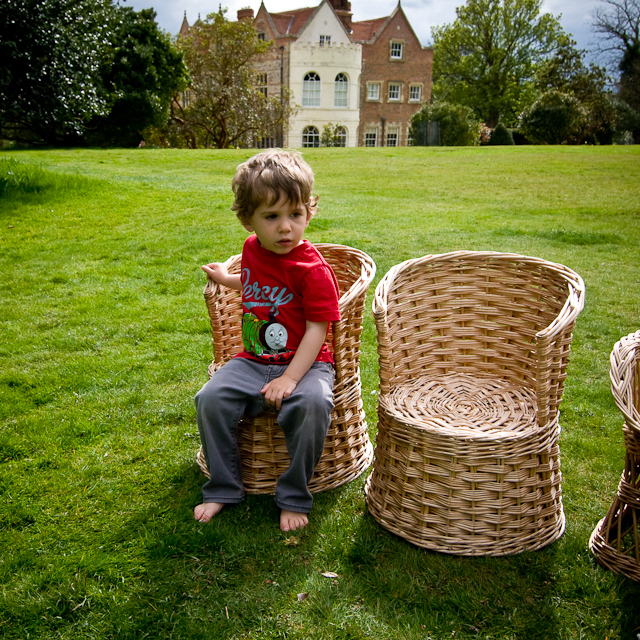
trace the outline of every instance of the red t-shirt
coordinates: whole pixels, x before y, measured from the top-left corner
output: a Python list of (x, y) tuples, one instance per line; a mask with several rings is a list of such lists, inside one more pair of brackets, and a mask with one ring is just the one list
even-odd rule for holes
[[(333, 270), (314, 246), (306, 240), (287, 254), (281, 255), (265, 249), (259, 244), (257, 237), (254, 233), (245, 242), (242, 253), (241, 270), (243, 317), (242, 325), (244, 349), (238, 356), (269, 363), (287, 364), (291, 361), (306, 331), (306, 321), (319, 322), (332, 322), (340, 319), (338, 300), (340, 295), (337, 281)], [(333, 363), (332, 354), (325, 342), (315, 360)]]

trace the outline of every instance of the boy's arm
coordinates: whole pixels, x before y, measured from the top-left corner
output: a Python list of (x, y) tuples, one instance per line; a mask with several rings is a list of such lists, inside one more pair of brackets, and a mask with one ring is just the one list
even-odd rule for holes
[(316, 322), (306, 321), (306, 331), (293, 358), (282, 376), (274, 379), (264, 386), (261, 391), (264, 395), (267, 404), (275, 406), (278, 411), (281, 407), (282, 400), (289, 397), (299, 382), (313, 364), (326, 338), (328, 322)]
[(200, 268), (215, 282), (232, 289), (241, 290), (242, 287), (240, 274), (230, 274), (228, 271), (226, 266), (222, 263), (211, 263)]

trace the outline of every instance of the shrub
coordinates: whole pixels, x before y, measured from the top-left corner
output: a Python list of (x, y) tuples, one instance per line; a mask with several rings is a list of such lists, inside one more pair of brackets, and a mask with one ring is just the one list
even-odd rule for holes
[(411, 123), (411, 134), (417, 147), (427, 145), (426, 136), (427, 123), (438, 123), (440, 132), (440, 144), (444, 146), (471, 146), (479, 143), (480, 123), (474, 118), (472, 110), (465, 106), (443, 102), (438, 102), (431, 104), (425, 104), (413, 117)]
[(524, 110), (520, 116), (520, 129), (531, 142), (539, 144), (555, 144), (570, 143), (579, 141), (586, 117), (584, 109), (575, 97), (555, 90), (549, 90), (543, 94), (532, 106)]
[(491, 145), (515, 145), (514, 139), (512, 134), (502, 122), (499, 122), (496, 126), (491, 135), (489, 143)]

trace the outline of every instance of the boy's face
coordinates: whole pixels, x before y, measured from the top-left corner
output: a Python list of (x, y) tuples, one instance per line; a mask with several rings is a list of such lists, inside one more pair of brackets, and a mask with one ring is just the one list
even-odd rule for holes
[(277, 202), (272, 205), (264, 203), (257, 207), (250, 219), (250, 223), (242, 225), (250, 232), (255, 232), (260, 243), (264, 248), (277, 254), (283, 255), (288, 253), (302, 242), (304, 232), (310, 220), (307, 207), (300, 203), (293, 203), (282, 195)]

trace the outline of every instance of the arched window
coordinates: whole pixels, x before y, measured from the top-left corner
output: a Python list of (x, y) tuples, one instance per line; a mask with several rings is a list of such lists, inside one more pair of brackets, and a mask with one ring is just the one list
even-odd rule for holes
[(307, 107), (317, 107), (321, 106), (321, 81), (319, 75), (315, 72), (309, 72), (304, 77), (303, 81), (302, 102), (302, 106)]
[(308, 126), (304, 128), (302, 135), (302, 148), (316, 147), (320, 147), (320, 137), (318, 129), (314, 126)]
[(348, 94), (349, 84), (347, 76), (343, 73), (338, 73), (335, 80), (334, 106), (339, 107), (348, 108)]
[(347, 135), (348, 137), (347, 129), (343, 126), (338, 126), (336, 130), (336, 146), (341, 147), (347, 147)]

